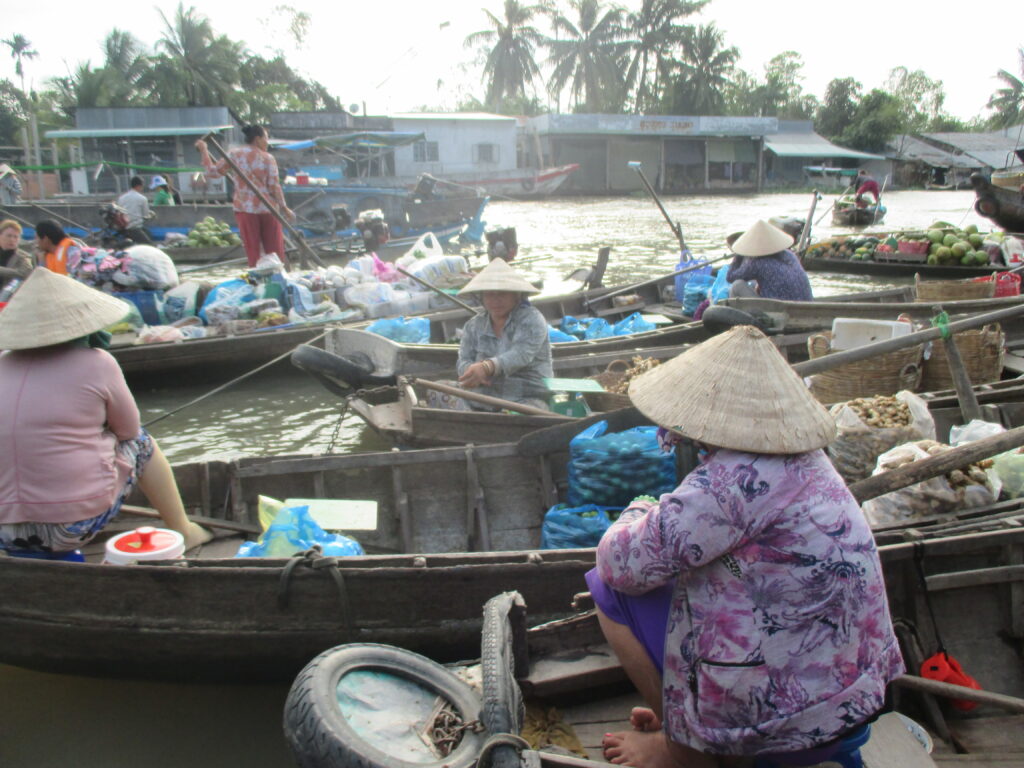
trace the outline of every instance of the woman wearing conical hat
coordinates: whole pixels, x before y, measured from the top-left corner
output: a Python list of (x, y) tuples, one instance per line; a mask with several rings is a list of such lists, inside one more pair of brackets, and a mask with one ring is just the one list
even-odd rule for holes
[(42, 267), (34, 270), (0, 314), (0, 363), (0, 470), (0, 548), (10, 552), (55, 555), (71, 552), (93, 538), (118, 512), (125, 498), (136, 483), (160, 514), (166, 526), (183, 534), (187, 548), (206, 542), (212, 535), (187, 518), (168, 461), (140, 423), (139, 411), (116, 360), (101, 347), (106, 345), (101, 330), (122, 320), (130, 309), (124, 302)]
[[(460, 295), (476, 294), (486, 311), (469, 320), (463, 329), (457, 368), (459, 385), (475, 392), (541, 408), (547, 408), (548, 389), (543, 379), (553, 376), (547, 322), (540, 311), (528, 304), (527, 297), (539, 292), (502, 259), (494, 259), (460, 291)], [(471, 402), (470, 407), (481, 407)]]
[(811, 301), (813, 297), (809, 279), (798, 258), (790, 249), (794, 242), (794, 238), (766, 221), (760, 220), (728, 244), (735, 256), (728, 268), (728, 278), (731, 296), (758, 296), (765, 298), (799, 301)]
[(634, 501), (605, 533), (598, 548), (596, 569), (587, 575), (604, 633), (649, 707), (633, 710), (633, 730), (604, 736), (605, 755), (611, 762), (631, 766), (734, 766), (742, 758), (765, 756), (780, 764), (806, 765), (825, 760), (881, 710), (887, 684), (905, 671), (888, 610), (881, 568), (872, 533), (859, 507), (822, 450), (836, 435), (833, 420), (762, 332), (743, 325), (706, 342), (634, 380), (629, 393), (634, 404), (670, 436), (688, 438), (707, 450), (702, 462), (672, 493)]

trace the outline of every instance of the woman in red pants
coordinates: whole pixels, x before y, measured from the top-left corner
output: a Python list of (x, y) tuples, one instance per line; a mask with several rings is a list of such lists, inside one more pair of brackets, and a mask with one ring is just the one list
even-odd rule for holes
[[(276, 253), (283, 263), (286, 259), (282, 226), (249, 185), (231, 173), (234, 186), (233, 207), (250, 268), (255, 266), (261, 255), (261, 247), (263, 253)], [(229, 155), (239, 170), (249, 178), (268, 200), (276, 204), (291, 221), (295, 214), (287, 207), (279, 178), (276, 160), (268, 151), (269, 137), (265, 129), (258, 125), (246, 125), (242, 130), (246, 144), (230, 150)], [(208, 177), (216, 180), (232, 172), (226, 158), (214, 163), (204, 140), (198, 139), (195, 144)]]

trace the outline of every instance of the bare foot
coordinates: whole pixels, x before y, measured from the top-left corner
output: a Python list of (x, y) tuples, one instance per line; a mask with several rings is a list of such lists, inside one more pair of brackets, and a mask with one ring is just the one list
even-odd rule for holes
[(202, 527), (193, 521), (189, 521), (185, 533), (185, 547), (186, 551), (192, 549), (208, 542), (214, 538), (213, 532)]
[(635, 730), (649, 732), (661, 730), (662, 724), (658, 716), (652, 709), (645, 707), (634, 707), (631, 712), (630, 719), (630, 724)]
[(638, 768), (677, 768), (678, 765), (670, 753), (664, 732), (660, 730), (654, 731), (646, 731), (636, 730), (605, 734), (602, 744), (604, 756), (610, 763)]

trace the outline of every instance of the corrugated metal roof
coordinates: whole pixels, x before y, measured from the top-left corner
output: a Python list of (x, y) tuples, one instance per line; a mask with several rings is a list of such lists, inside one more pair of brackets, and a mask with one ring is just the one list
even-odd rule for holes
[(187, 136), (198, 136), (233, 129), (232, 124), (215, 126), (146, 128), (68, 129), (50, 130), (46, 132), (45, 137), (50, 139), (65, 138), (101, 138)]
[(924, 140), (945, 144), (978, 160), (982, 164), (998, 170), (1017, 164), (1017, 160), (1013, 152), (1021, 146), (1015, 137), (1005, 135), (1001, 132), (973, 133), (955, 133), (954, 132), (920, 134)]
[(765, 149), (780, 157), (835, 158), (868, 159), (882, 159), (881, 156), (844, 148), (834, 144), (817, 134), (801, 131), (792, 133), (780, 133), (773, 135), (765, 136)]
[(898, 135), (887, 144), (887, 156), (895, 160), (921, 162), (934, 167), (945, 168), (980, 168), (984, 163), (969, 155), (951, 153), (927, 143), (911, 135)]
[(388, 115), (394, 120), (441, 120), (506, 121), (515, 122), (517, 118), (489, 113), (477, 112), (462, 112), (460, 113), (401, 113)]

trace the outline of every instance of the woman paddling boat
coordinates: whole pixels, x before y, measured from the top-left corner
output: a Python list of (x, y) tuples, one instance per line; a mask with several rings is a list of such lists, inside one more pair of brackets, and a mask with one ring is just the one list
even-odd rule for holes
[(835, 437), (835, 423), (761, 331), (743, 325), (711, 339), (634, 380), (629, 392), (634, 405), (661, 427), (666, 442), (687, 436), (706, 451), (703, 461), (671, 494), (635, 500), (605, 534), (598, 548), (596, 569), (587, 575), (604, 634), (649, 707), (633, 710), (631, 731), (605, 735), (605, 758), (629, 766), (733, 766), (753, 756), (769, 757), (780, 764), (819, 762), (839, 750), (841, 741), (858, 735), (884, 704), (886, 685), (905, 670), (892, 625), (878, 556), (870, 529), (857, 503), (821, 449)]
[(187, 518), (169, 463), (152, 437), (141, 427), (138, 408), (116, 361), (103, 348), (110, 337), (101, 330), (122, 320), (128, 311), (126, 303), (43, 268), (35, 269), (0, 315), (0, 368), (0, 446), (0, 548), (16, 555), (62, 558), (95, 537), (118, 512), (129, 491), (137, 484), (159, 513), (165, 526), (183, 535), (187, 548), (211, 539), (211, 534)]

